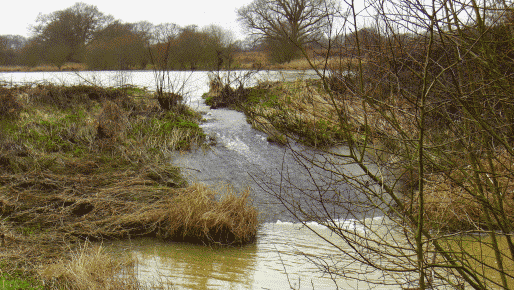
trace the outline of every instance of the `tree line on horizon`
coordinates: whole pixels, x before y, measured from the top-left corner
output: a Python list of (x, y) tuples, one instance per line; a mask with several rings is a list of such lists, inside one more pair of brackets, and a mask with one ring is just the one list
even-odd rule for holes
[[(32, 36), (28, 38), (18, 35), (0, 35), (0, 66), (28, 66), (53, 65), (60, 68), (67, 63), (85, 63), (88, 69), (97, 70), (117, 70), (153, 68), (158, 67), (172, 70), (217, 69), (229, 69), (234, 67), (235, 53), (243, 51), (262, 51), (271, 63), (285, 63), (297, 58), (302, 58), (301, 49), (292, 43), (280, 28), (271, 31), (263, 28), (256, 34), (251, 32), (245, 40), (236, 40), (231, 31), (216, 25), (201, 27), (196, 25), (180, 26), (174, 23), (154, 24), (146, 20), (134, 23), (125, 23), (98, 10), (96, 6), (79, 2), (70, 7), (47, 14), (40, 14), (36, 19), (35, 24), (31, 26)], [(320, 29), (325, 22), (318, 21), (311, 25), (303, 26), (295, 36), (301, 39), (301, 45), (313, 51), (322, 51), (329, 41)], [(258, 11), (262, 1), (256, 1), (252, 6), (243, 6), (237, 11), (239, 23), (246, 27)], [(299, 24), (306, 19), (290, 19)], [(325, 19), (324, 14), (310, 16)], [(336, 43), (342, 43), (343, 39), (337, 39)], [(347, 40), (353, 39), (348, 35)]]
[[(32, 35), (29, 39), (19, 35), (0, 35), (0, 65), (7, 66), (19, 65), (34, 66), (51, 64), (60, 68), (66, 63), (85, 63), (89, 69), (96, 69), (100, 70), (109, 69), (144, 69), (153, 62), (167, 60), (165, 67), (171, 69), (211, 69), (225, 67), (230, 67), (234, 52), (242, 47), (240, 41), (236, 41), (230, 31), (216, 25), (211, 25), (200, 28), (196, 24), (183, 27), (173, 23), (163, 23), (156, 25), (147, 21), (143, 21), (135, 23), (124, 23), (110, 15), (104, 14), (95, 6), (79, 2), (68, 8), (37, 17), (36, 24), (31, 27)], [(164, 53), (170, 54), (165, 58)]]

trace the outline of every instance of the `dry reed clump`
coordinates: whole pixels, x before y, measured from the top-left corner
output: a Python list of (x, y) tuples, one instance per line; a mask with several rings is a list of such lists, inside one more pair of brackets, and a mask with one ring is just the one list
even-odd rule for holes
[(170, 202), (163, 212), (158, 211), (154, 213), (161, 216), (161, 226), (158, 236), (168, 239), (207, 244), (236, 245), (251, 243), (255, 240), (258, 224), (257, 213), (254, 207), (249, 204), (249, 190), (238, 193), (231, 187), (227, 185), (214, 190), (200, 184), (195, 184), (189, 187), (179, 190), (174, 198), (168, 201)]
[(66, 258), (62, 258), (51, 264), (43, 266), (38, 272), (40, 276), (45, 282), (48, 288), (69, 289), (77, 290), (100, 289), (141, 289), (134, 272), (134, 259), (129, 256), (116, 256), (108, 253), (102, 245), (93, 245), (86, 241), (81, 245)]
[(100, 139), (111, 139), (111, 142), (116, 142), (120, 138), (121, 138), (126, 128), (128, 121), (126, 114), (120, 107), (111, 101), (108, 101), (103, 104), (103, 108), (98, 117), (97, 136)]

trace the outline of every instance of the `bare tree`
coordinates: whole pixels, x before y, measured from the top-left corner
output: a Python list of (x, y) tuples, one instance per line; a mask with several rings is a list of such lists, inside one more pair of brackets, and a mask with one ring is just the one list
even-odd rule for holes
[(337, 8), (336, 1), (328, 0), (255, 0), (251, 3), (238, 9), (238, 21), (254, 35), (270, 43), (270, 47), (276, 50), (286, 44), (285, 54), (286, 52), (285, 61), (290, 61), (295, 55), (299, 48), (312, 41), (319, 36), (319, 32), (325, 29), (330, 15), (334, 14)]
[(180, 33), (181, 29), (177, 24), (171, 23), (163, 23), (156, 25), (153, 29), (153, 31), (152, 44), (161, 43), (166, 43), (177, 37)]

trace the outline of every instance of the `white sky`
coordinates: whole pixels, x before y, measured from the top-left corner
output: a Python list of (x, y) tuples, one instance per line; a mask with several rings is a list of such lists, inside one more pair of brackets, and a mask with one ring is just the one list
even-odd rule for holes
[(251, 2), (251, 0), (223, 0), (219, 1), (211, 0), (128, 0), (124, 1), (116, 0), (85, 0), (81, 1), (51, 0), (7, 0), (2, 2), (2, 15), (0, 19), (0, 35), (10, 34), (26, 36), (30, 36), (29, 25), (34, 25), (39, 13), (47, 14), (73, 6), (77, 2), (83, 2), (87, 4), (94, 5), (102, 12), (107, 15), (109, 14), (123, 22), (136, 22), (146, 20), (156, 25), (160, 23), (169, 22), (184, 26), (194, 23), (200, 27), (212, 24), (216, 24), (233, 31), (236, 37), (241, 38), (242, 32), (236, 21), (236, 9)]

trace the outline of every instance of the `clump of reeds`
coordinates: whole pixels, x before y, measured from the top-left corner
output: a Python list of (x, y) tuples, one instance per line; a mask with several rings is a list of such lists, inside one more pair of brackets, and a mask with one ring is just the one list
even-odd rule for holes
[(168, 207), (156, 213), (162, 217), (162, 222), (159, 235), (166, 238), (196, 243), (217, 244), (243, 244), (250, 243), (255, 240), (258, 223), (256, 210), (249, 202), (249, 190), (238, 193), (230, 186), (226, 185), (216, 191), (200, 184), (195, 184), (179, 191), (175, 197), (169, 201)]
[(119, 106), (114, 103), (110, 101), (106, 101), (103, 106), (103, 108), (98, 117), (97, 134), (98, 139), (112, 139), (112, 142), (116, 142), (116, 140), (120, 138), (125, 130), (128, 122), (126, 112), (122, 110)]
[(229, 83), (225, 83), (219, 76), (215, 75), (209, 75), (209, 86), (210, 88), (209, 92), (204, 95), (205, 103), (211, 107), (212, 109), (223, 108), (240, 109), (241, 104), (245, 102), (248, 96), (249, 90), (245, 88), (240, 84), (238, 88), (235, 89), (231, 87)]

